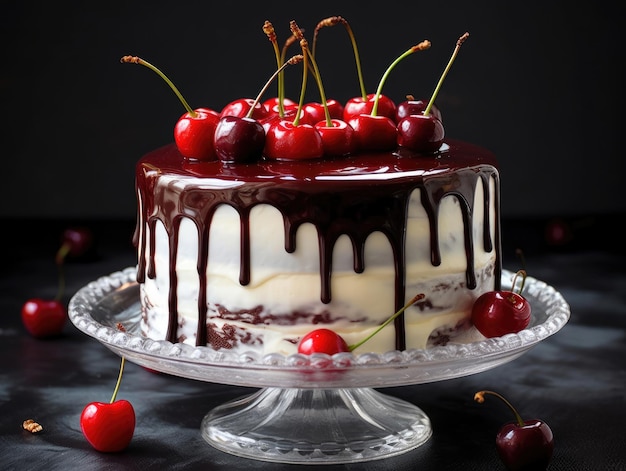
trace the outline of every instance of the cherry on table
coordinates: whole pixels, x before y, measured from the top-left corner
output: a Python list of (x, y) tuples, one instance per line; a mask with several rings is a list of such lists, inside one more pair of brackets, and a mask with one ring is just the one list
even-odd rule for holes
[(31, 298), (24, 303), (21, 310), (21, 316), (22, 322), (27, 331), (35, 338), (50, 338), (59, 336), (62, 332), (67, 320), (67, 312), (65, 306), (60, 300), (52, 299)]
[[(124, 370), (125, 358), (122, 356), (118, 377), (112, 397), (108, 403), (96, 401), (86, 405), (81, 413), (79, 422), (83, 434), (92, 447), (98, 451), (108, 453), (120, 452), (127, 448), (131, 441), (134, 434), (136, 419), (134, 408), (130, 402), (124, 399), (116, 400)], [(118, 323), (118, 330), (126, 331), (122, 325)]]
[(99, 402), (93, 402), (88, 404), (81, 413), (80, 420), (81, 429), (85, 437), (92, 447), (98, 451), (107, 453), (120, 452), (127, 448), (131, 441), (134, 434), (135, 424), (136, 420), (133, 406), (129, 401), (122, 399), (111, 403)]
[(514, 414), (515, 421), (504, 424), (499, 430), (496, 436), (496, 450), (502, 462), (509, 471), (533, 471), (546, 470), (552, 458), (554, 447), (554, 440), (553, 433), (548, 424), (539, 419), (529, 419), (523, 420), (521, 416), (508, 400), (495, 391), (484, 390), (475, 393), (474, 400), (479, 403), (484, 403), (486, 393), (495, 396), (504, 402)]
[(69, 227), (64, 230), (61, 237), (61, 245), (58, 250), (56, 256), (56, 264), (64, 263), (63, 262), (66, 256), (79, 257), (87, 253), (92, 248), (94, 236), (91, 230), (86, 227)]

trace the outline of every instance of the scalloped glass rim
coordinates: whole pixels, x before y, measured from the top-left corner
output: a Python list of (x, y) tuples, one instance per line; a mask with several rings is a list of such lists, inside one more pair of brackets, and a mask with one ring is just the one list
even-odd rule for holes
[[(139, 288), (135, 280), (136, 267), (129, 267), (91, 282), (79, 290), (70, 300), (68, 310), (70, 320), (79, 330), (94, 338), (121, 356), (146, 367), (181, 376), (207, 381), (239, 385), (287, 387), (367, 387), (402, 385), (442, 380), (476, 373), (515, 359), (526, 351), (557, 332), (566, 324), (570, 316), (570, 307), (561, 294), (546, 283), (527, 276), (523, 295), (531, 302), (533, 317), (527, 329), (500, 337), (434, 347), (382, 353), (364, 353), (356, 355), (352, 353), (301, 355), (270, 354), (261, 356), (252, 352), (241, 354), (225, 351), (216, 351), (211, 348), (151, 339), (142, 335), (139, 330), (140, 315)], [(514, 273), (503, 269), (502, 281), (503, 287), (510, 287)], [(119, 331), (117, 322), (124, 324), (126, 332)]]

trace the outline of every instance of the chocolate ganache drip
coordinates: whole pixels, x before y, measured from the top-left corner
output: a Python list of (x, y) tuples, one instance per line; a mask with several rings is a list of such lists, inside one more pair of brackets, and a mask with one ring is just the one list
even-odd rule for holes
[[(216, 209), (225, 203), (236, 210), (240, 220), (240, 285), (250, 283), (250, 212), (255, 205), (268, 204), (278, 209), (283, 216), (286, 252), (293, 253), (296, 248), (296, 234), (301, 224), (310, 223), (317, 228), (321, 287), (320, 300), (324, 303), (331, 302), (332, 253), (337, 239), (345, 233), (353, 245), (354, 271), (359, 274), (365, 270), (365, 241), (370, 234), (377, 231), (385, 235), (392, 249), (395, 271), (395, 305), (398, 310), (405, 304), (405, 254), (412, 249), (405, 242), (409, 201), (412, 191), (420, 191), (422, 204), (429, 218), (431, 263), (436, 266), (441, 263), (438, 228), (439, 208), (444, 197), (453, 195), (459, 200), (464, 226), (464, 242), (467, 262), (466, 283), (468, 289), (476, 288), (476, 275), (474, 269), (473, 208), (476, 185), (482, 185), (484, 190), (483, 246), (486, 253), (496, 249), (495, 289), (499, 288), (501, 271), (499, 214), (490, 220), (492, 203), (499, 212), (499, 180), (495, 157), (485, 149), (456, 141), (448, 141), (448, 150), (432, 156), (381, 153), (334, 160), (306, 161), (264, 161), (253, 164), (227, 164), (220, 162), (195, 162), (184, 159), (172, 144), (143, 157), (137, 166), (136, 188), (139, 205), (134, 240), (139, 252), (137, 282), (155, 277), (155, 224), (160, 221), (169, 236), (169, 322), (167, 340), (176, 343), (178, 310), (176, 266), (180, 223), (185, 217), (193, 222), (198, 232), (198, 253), (197, 268), (199, 283), (197, 345), (206, 345), (209, 334), (207, 330), (208, 296), (206, 282), (210, 226)], [(395, 319), (396, 349), (404, 350), (406, 343), (403, 315)], [(179, 179), (190, 179), (185, 186), (176, 185)], [(492, 194), (488, 187), (493, 179), (496, 191)], [(167, 186), (158, 180), (171, 176)], [(206, 180), (220, 183), (215, 185), (206, 184)], [(491, 238), (493, 228), (496, 240)]]

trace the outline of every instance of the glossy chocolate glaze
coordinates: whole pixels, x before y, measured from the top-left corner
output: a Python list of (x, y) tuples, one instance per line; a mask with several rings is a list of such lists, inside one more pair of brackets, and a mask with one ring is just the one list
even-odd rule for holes
[[(354, 270), (357, 274), (364, 270), (364, 243), (372, 232), (379, 231), (387, 237), (393, 252), (395, 269), (395, 303), (398, 310), (405, 303), (405, 249), (405, 237), (408, 205), (411, 192), (418, 189), (430, 223), (431, 263), (436, 266), (441, 263), (438, 230), (438, 208), (444, 196), (455, 195), (459, 200), (463, 218), (467, 264), (466, 283), (469, 290), (475, 287), (472, 223), (475, 187), (480, 183), (485, 188), (483, 244), (486, 252), (496, 250), (495, 289), (499, 289), (501, 271), (499, 199), (499, 178), (495, 155), (481, 147), (448, 139), (441, 152), (427, 156), (402, 152), (363, 154), (332, 160), (298, 161), (262, 161), (251, 164), (227, 164), (219, 161), (209, 162), (188, 161), (180, 155), (173, 144), (153, 151), (141, 159), (136, 168), (136, 191), (143, 204), (139, 206), (134, 241), (140, 255), (148, 248), (147, 267), (144, 256), (139, 257), (137, 279), (139, 283), (155, 276), (155, 223), (161, 221), (169, 237), (170, 255), (169, 324), (167, 340), (175, 342), (177, 338), (177, 280), (175, 271), (178, 242), (178, 226), (183, 218), (190, 218), (198, 228), (199, 240), (197, 268), (200, 282), (198, 305), (199, 318), (196, 345), (207, 344), (207, 312), (206, 273), (208, 262), (208, 239), (212, 217), (218, 205), (229, 204), (239, 213), (241, 224), (240, 284), (245, 285), (250, 281), (250, 245), (249, 214), (254, 205), (265, 203), (276, 207), (284, 217), (285, 250), (290, 253), (295, 250), (295, 238), (298, 227), (305, 222), (313, 223), (319, 235), (321, 292), (320, 300), (327, 304), (331, 299), (332, 254), (334, 245), (340, 235), (347, 234), (353, 243)], [(202, 185), (193, 184), (182, 190), (171, 187), (165, 191), (155, 185), (161, 175), (203, 177)], [(397, 349), (405, 350), (405, 337), (403, 315), (395, 320)], [(489, 181), (495, 178), (495, 220), (491, 221)], [(139, 230), (143, 224), (150, 228), (151, 239), (146, 241), (146, 231)], [(491, 229), (495, 226), (496, 238), (491, 240)]]

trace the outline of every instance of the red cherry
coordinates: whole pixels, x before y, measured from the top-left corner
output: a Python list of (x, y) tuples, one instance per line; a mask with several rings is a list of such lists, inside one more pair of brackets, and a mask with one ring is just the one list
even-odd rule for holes
[(342, 337), (330, 329), (321, 328), (310, 332), (303, 337), (298, 345), (298, 352), (302, 354), (323, 353), (330, 355), (337, 353), (350, 351), (348, 345)]
[(545, 239), (548, 244), (552, 246), (564, 246), (573, 240), (573, 232), (571, 226), (564, 219), (556, 218), (548, 221), (545, 228)]
[[(220, 117), (229, 116), (243, 117), (247, 116), (257, 120), (261, 120), (267, 117), (270, 113), (269, 109), (263, 104), (253, 99), (247, 98), (241, 98), (233, 101), (227, 104), (220, 112)], [(249, 112), (252, 108), (252, 113)]]
[[(102, 452), (118, 452), (124, 450), (129, 444), (133, 436), (136, 422), (135, 412), (131, 403), (126, 400), (116, 400), (124, 371), (125, 359), (122, 356), (117, 380), (114, 391), (109, 403), (97, 402), (90, 402), (83, 410), (80, 417), (80, 426), (84, 436), (95, 449)], [(118, 322), (117, 327), (121, 332), (127, 331), (122, 324)]]
[(136, 419), (134, 409), (131, 403), (126, 400), (118, 400), (110, 403), (94, 402), (87, 405), (82, 412), (80, 418), (80, 423), (81, 429), (85, 437), (95, 450), (102, 452), (119, 452), (128, 447), (133, 436), (134, 432)]
[(67, 319), (67, 313), (64, 305), (58, 300), (46, 300), (37, 298), (33, 298), (26, 301), (21, 310), (21, 316), (23, 324), (27, 330), (33, 337), (40, 338), (47, 338), (57, 336), (61, 334)]
[(324, 106), (320, 103), (308, 103), (303, 106), (303, 113), (302, 117), (300, 121), (301, 124), (307, 124), (314, 125), (320, 121), (325, 120), (325, 113)]
[[(314, 31), (313, 46), (313, 52), (312, 56), (315, 56), (315, 51), (316, 43), (319, 32), (322, 28), (343, 25), (349, 36), (352, 45), (357, 71), (361, 95), (348, 100), (344, 106), (332, 99), (327, 100), (327, 105), (332, 119), (341, 119), (347, 123), (353, 117), (363, 114), (370, 114), (374, 105), (375, 94), (366, 94), (357, 43), (353, 32), (347, 20), (340, 16), (333, 16), (324, 19), (318, 23)], [(379, 97), (379, 109), (378, 114), (385, 116), (394, 117), (389, 110), (395, 108), (395, 103), (387, 97)]]
[[(420, 115), (425, 111), (429, 102), (426, 100), (415, 100), (412, 95), (408, 95), (406, 100), (397, 105), (395, 120), (397, 124), (403, 118), (410, 115)], [(443, 122), (440, 110), (433, 104), (430, 109), (430, 113), (441, 121)]]
[(174, 129), (174, 139), (179, 152), (185, 157), (189, 159), (206, 161), (218, 159), (215, 153), (213, 141), (213, 135), (219, 119), (219, 113), (205, 108), (192, 109), (177, 88), (165, 74), (152, 64), (136, 56), (124, 56), (119, 60), (123, 63), (131, 63), (143, 65), (158, 74), (170, 87), (177, 96), (187, 111), (179, 118)]
[[(353, 99), (344, 106), (344, 119), (354, 128), (357, 151), (385, 151), (395, 149), (397, 145), (395, 114), (396, 110), (395, 105), (385, 113), (385, 103), (389, 103), (388, 99), (382, 95), (382, 88), (391, 71), (401, 60), (418, 51), (422, 51), (430, 48), (431, 43), (426, 40), (411, 47), (394, 60), (387, 69), (379, 82), (376, 93), (371, 96), (371, 109), (369, 105), (369, 96), (366, 104), (362, 103), (366, 100)], [(368, 113), (353, 114), (355, 110), (364, 105), (372, 111)]]
[[(350, 99), (345, 103), (343, 113), (343, 120), (348, 122), (353, 118), (363, 114), (371, 114), (373, 109), (376, 97), (376, 93), (369, 93), (366, 98), (360, 97), (355, 97)], [(381, 116), (385, 116), (393, 120), (396, 114), (396, 104), (392, 99), (384, 95), (380, 95), (378, 106), (377, 115)]]
[(391, 118), (384, 116), (374, 116), (370, 114), (362, 114), (352, 118), (347, 122), (354, 130), (355, 148), (360, 151), (388, 151), (396, 148), (397, 131), (395, 123)]
[[(511, 333), (516, 333), (524, 329), (529, 325), (531, 317), (531, 304), (520, 294), (512, 291), (500, 290), (502, 291), (492, 291), (486, 292), (477, 298), (473, 305), (471, 316), (472, 321), (475, 326), (484, 336), (489, 338), (502, 336)], [(521, 276), (524, 281), (526, 274), (524, 270), (519, 270), (516, 276)], [(523, 290), (523, 281), (519, 292)], [(515, 287), (515, 279), (513, 284)]]
[(214, 144), (217, 156), (220, 160), (228, 162), (238, 162), (242, 163), (255, 161), (261, 157), (265, 142), (265, 131), (262, 125), (256, 120), (248, 117), (225, 116), (220, 119), (214, 134)]
[(267, 131), (265, 145), (263, 154), (270, 159), (285, 160), (297, 160), (321, 158), (324, 154), (323, 142), (320, 134), (314, 126), (307, 124), (300, 124), (296, 125), (291, 121), (283, 119), (269, 127)]
[(298, 345), (298, 353), (304, 354), (321, 353), (325, 353), (331, 355), (342, 352), (349, 352), (354, 350), (362, 345), (374, 336), (412, 305), (425, 297), (424, 294), (418, 294), (401, 308), (388, 318), (373, 331), (363, 339), (354, 344), (348, 345), (340, 335), (329, 329), (325, 328), (316, 329), (303, 336)]
[[(278, 114), (278, 108), (280, 97), (274, 97), (266, 100), (261, 103), (271, 112)], [(284, 107), (291, 107), (296, 106), (297, 108), (297, 103), (292, 100), (288, 98), (284, 98), (283, 103)]]
[(445, 133), (443, 125), (439, 119), (432, 115), (417, 114), (404, 117), (397, 123), (397, 144), (412, 151), (422, 153), (432, 153), (438, 151), (443, 143)]
[(220, 116), (216, 111), (203, 108), (198, 108), (192, 113), (184, 113), (179, 119), (174, 128), (174, 140), (179, 151), (184, 157), (195, 160), (208, 161), (216, 160), (217, 156), (214, 146), (214, 135)]
[(315, 124), (315, 127), (321, 135), (325, 157), (331, 157), (344, 156), (354, 152), (354, 129), (347, 123), (339, 119), (331, 119), (332, 126), (328, 126), (326, 120), (321, 121)]
[(64, 230), (61, 239), (61, 247), (60, 247), (56, 258), (58, 263), (68, 254), (74, 257), (78, 257), (85, 254), (91, 247), (93, 242), (93, 235), (90, 229), (83, 227), (72, 227)]
[(484, 403), (484, 394), (491, 394), (501, 399), (513, 412), (516, 418), (515, 422), (508, 422), (501, 427), (496, 436), (496, 450), (501, 460), (507, 469), (511, 471), (517, 471), (546, 470), (552, 458), (554, 446), (554, 442), (552, 430), (544, 421), (537, 419), (522, 420), (521, 416), (509, 402), (499, 394), (492, 391), (484, 391), (476, 392), (474, 399), (480, 403)]
[[(313, 125), (305, 123), (305, 115), (301, 100), (296, 110), (296, 116), (292, 122), (284, 118), (270, 124), (263, 124), (266, 131), (266, 141), (264, 151), (264, 156), (271, 159), (284, 160), (301, 160), (321, 158), (324, 154), (323, 143), (320, 133)], [(299, 40), (301, 45), (303, 54), (299, 56), (304, 62), (303, 67), (302, 90), (305, 89), (309, 60), (315, 65), (311, 58), (301, 31), (293, 19), (290, 26), (293, 36)]]
[[(278, 113), (272, 113), (265, 119), (261, 120), (261, 124), (262, 124), (267, 135), (270, 128), (278, 123), (283, 120), (295, 121), (296, 116), (298, 112), (298, 106), (296, 105), (294, 106), (287, 106), (284, 111), (284, 116), (281, 118)], [(304, 115), (304, 111), (300, 109), (300, 119), (302, 119)]]
[(442, 84), (456, 57), (461, 46), (470, 34), (466, 32), (458, 39), (452, 55), (429, 101), (424, 109), (421, 113), (411, 114), (402, 118), (398, 122), (398, 134), (397, 141), (399, 146), (406, 148), (415, 152), (426, 153), (436, 152), (440, 148), (444, 138), (445, 132), (440, 117), (437, 117), (433, 111), (434, 103)]
[(327, 99), (326, 103), (328, 108), (331, 119), (338, 119), (342, 120), (343, 118), (344, 106), (338, 101), (334, 99)]

